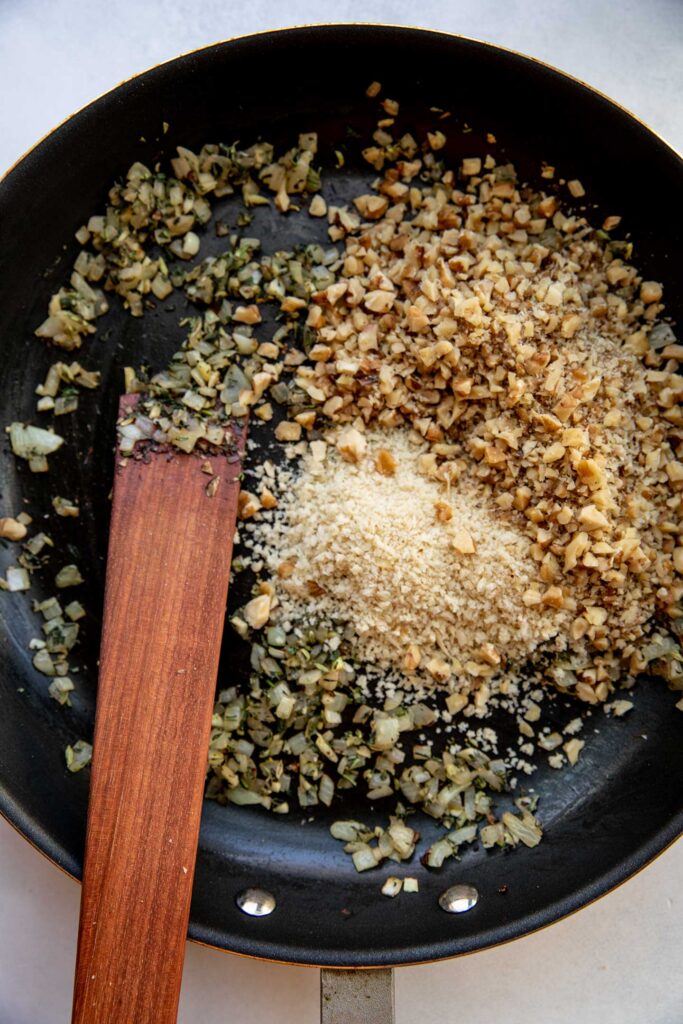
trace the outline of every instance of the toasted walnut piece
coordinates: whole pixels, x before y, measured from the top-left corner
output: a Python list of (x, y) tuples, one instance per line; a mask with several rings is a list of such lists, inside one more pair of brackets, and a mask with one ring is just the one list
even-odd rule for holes
[(564, 567), (565, 571), (569, 571), (575, 568), (580, 558), (588, 549), (590, 545), (590, 541), (587, 533), (580, 531), (575, 534), (564, 550)]
[(245, 520), (255, 515), (261, 507), (259, 499), (253, 494), (245, 490), (241, 490), (238, 497), (238, 519)]
[[(362, 156), (375, 170), (380, 171), (384, 165), (385, 159), (385, 154), (383, 149), (378, 146), (371, 146), (362, 150)], [(339, 233), (336, 237), (343, 237)]]
[(12, 541), (17, 541), (21, 540), (26, 536), (27, 530), (26, 526), (15, 519), (11, 517), (0, 518), (0, 537)]
[(353, 201), (361, 216), (369, 220), (376, 220), (382, 217), (388, 209), (389, 203), (388, 197), (374, 194), (369, 194), (356, 197)]
[(562, 444), (569, 448), (580, 450), (586, 450), (589, 446), (589, 439), (586, 431), (580, 428), (565, 428), (562, 433), (561, 440)]
[(585, 745), (585, 741), (576, 738), (572, 738), (563, 745), (563, 749), (567, 757), (569, 764), (573, 766), (577, 763), (581, 751)]
[(575, 693), (578, 698), (583, 701), (590, 704), (596, 704), (599, 702), (595, 691), (591, 685), (581, 680), (576, 686)]
[(579, 514), (578, 519), (582, 526), (589, 532), (604, 529), (611, 529), (611, 524), (605, 515), (597, 509), (595, 505), (591, 504), (584, 507)]
[(364, 456), (367, 446), (367, 441), (360, 431), (353, 427), (348, 427), (342, 431), (337, 440), (336, 446), (343, 458), (349, 462), (359, 462)]
[(570, 629), (570, 634), (573, 640), (578, 640), (585, 636), (589, 627), (587, 620), (583, 617), (579, 615), (572, 623)]
[(310, 431), (313, 427), (316, 419), (316, 412), (313, 410), (307, 410), (307, 411), (300, 413), (295, 416), (295, 422), (305, 429)]
[(418, 456), (416, 464), (418, 472), (422, 475), (429, 477), (435, 477), (437, 473), (437, 460), (436, 456), (432, 451)]
[(520, 511), (524, 511), (529, 506), (532, 495), (531, 489), (528, 486), (524, 485), (519, 487), (515, 490), (513, 503), (515, 508)]
[(444, 133), (440, 131), (433, 132), (427, 132), (427, 136), (428, 142), (432, 150), (435, 151), (441, 150), (444, 146), (446, 142), (446, 137)]
[(493, 467), (497, 467), (507, 462), (507, 454), (501, 449), (494, 445), (488, 445), (484, 451), (484, 459), (487, 464)]
[(277, 507), (278, 503), (277, 499), (273, 493), (265, 486), (260, 491), (259, 497), (261, 504), (264, 509), (273, 509)]
[(563, 591), (561, 587), (553, 585), (550, 585), (542, 596), (542, 603), (547, 606), (557, 609), (563, 608), (565, 601)]
[(606, 608), (599, 606), (587, 606), (584, 613), (586, 619), (591, 626), (600, 626), (604, 625), (608, 617), (608, 612)]
[(660, 283), (653, 281), (643, 281), (640, 287), (640, 299), (646, 304), (660, 301), (663, 295), (663, 289)]
[(349, 289), (348, 281), (339, 281), (330, 285), (321, 293), (316, 293), (319, 295), (331, 306), (335, 306), (340, 299), (346, 294)]
[(666, 468), (667, 475), (672, 483), (678, 483), (683, 481), (683, 463), (674, 460), (667, 463)]
[(683, 547), (676, 547), (673, 552), (673, 561), (674, 567), (677, 573), (683, 574)]
[(267, 422), (271, 420), (273, 415), (273, 406), (269, 403), (263, 403), (254, 410), (254, 415), (262, 421)]
[(593, 459), (584, 459), (577, 462), (576, 471), (580, 480), (593, 490), (600, 488), (604, 485), (605, 481), (604, 474), (598, 463)]
[[(323, 308), (317, 304), (311, 304), (309, 307), (306, 319), (306, 325), (317, 330), (321, 329), (325, 324), (326, 320)], [(313, 358), (310, 354), (309, 352), (309, 358)]]
[(267, 623), (270, 613), (272, 600), (270, 594), (261, 594), (250, 601), (243, 607), (243, 615), (244, 619), (252, 629), (260, 629)]
[(306, 300), (293, 296), (287, 296), (281, 301), (280, 308), (282, 312), (296, 312), (306, 307)]
[(472, 157), (463, 159), (461, 167), (462, 174), (465, 176), (473, 176), (477, 175), (481, 172), (482, 164), (481, 158), (477, 157)]
[(326, 215), (327, 211), (327, 203), (321, 195), (316, 194), (311, 201), (308, 211), (311, 216), (322, 217)]
[(441, 500), (434, 501), (435, 516), (437, 521), (443, 523), (449, 522), (453, 516), (453, 510), (450, 504)]
[(434, 679), (439, 682), (445, 682), (451, 675), (451, 666), (443, 659), (435, 656), (425, 663), (425, 668)]
[(530, 588), (522, 594), (522, 603), (527, 607), (531, 607), (541, 604), (542, 594), (537, 590), (533, 588)]
[(474, 554), (476, 550), (474, 541), (469, 531), (463, 528), (458, 528), (453, 531), (451, 542), (453, 548), (458, 554), (465, 555)]
[(382, 87), (380, 82), (374, 81), (366, 88), (366, 95), (371, 98), (376, 97), (380, 92)]
[(238, 306), (233, 315), (233, 320), (246, 324), (255, 324), (261, 322), (261, 314), (259, 308), (254, 304), (247, 306)]
[(543, 559), (539, 574), (542, 581), (546, 583), (551, 583), (559, 576), (559, 563), (553, 554), (548, 552)]
[(450, 694), (446, 699), (446, 706), (448, 711), (451, 715), (455, 715), (464, 709), (468, 703), (468, 696), (461, 693)]
[(575, 392), (570, 392), (563, 395), (554, 406), (552, 411), (562, 422), (566, 422), (580, 404), (580, 399)]
[(426, 346), (418, 350), (418, 356), (421, 362), (426, 368), (430, 368), (440, 362), (454, 351), (454, 345), (450, 342), (446, 340), (441, 340), (434, 345)]
[(320, 343), (313, 346), (309, 353), (309, 358), (315, 362), (325, 362), (329, 360), (333, 354), (333, 349), (328, 345)]
[(290, 578), (293, 574), (295, 569), (295, 560), (283, 560), (278, 566), (276, 571), (279, 578), (284, 579)]
[(550, 433), (554, 433), (560, 430), (562, 426), (561, 421), (556, 417), (546, 413), (541, 413), (536, 417), (535, 422), (541, 426)]
[(325, 461), (328, 446), (326, 442), (321, 440), (315, 440), (310, 442), (310, 448), (311, 456), (314, 462), (321, 463)]
[(379, 289), (370, 291), (365, 295), (363, 302), (366, 309), (375, 313), (387, 313), (393, 306), (396, 298), (395, 293)]
[(409, 645), (403, 659), (403, 667), (406, 672), (411, 673), (415, 671), (420, 664), (422, 655), (419, 647), (414, 643)]
[(581, 316), (578, 314), (571, 314), (564, 317), (562, 321), (560, 330), (562, 337), (569, 339), (573, 337), (581, 326), (582, 322)]
[(563, 299), (563, 288), (561, 284), (555, 282), (548, 288), (543, 301), (547, 304), (558, 308), (562, 303)]
[(331, 419), (343, 406), (344, 402), (341, 396), (336, 395), (329, 399), (323, 404), (322, 409), (323, 415)]
[(293, 421), (284, 420), (277, 425), (274, 432), (276, 439), (282, 442), (295, 442), (300, 440), (302, 429), (301, 424)]
[(608, 232), (616, 228), (621, 223), (622, 217), (618, 215), (612, 215), (605, 218), (602, 225), (602, 229)]
[(586, 195), (585, 190), (579, 179), (574, 179), (567, 182), (567, 186), (570, 193), (574, 198), (580, 198)]
[(551, 463), (562, 459), (565, 454), (566, 450), (564, 446), (558, 442), (551, 445), (547, 448), (545, 450), (542, 458), (544, 463)]
[(392, 476), (396, 473), (397, 464), (396, 460), (391, 452), (386, 449), (379, 449), (376, 454), (375, 465), (377, 471), (386, 476)]
[(502, 660), (500, 655), (492, 643), (486, 642), (481, 647), (479, 651), (480, 657), (488, 664), (494, 666), (500, 665)]
[(416, 305), (410, 305), (407, 310), (406, 315), (409, 330), (416, 333), (426, 330), (429, 326), (429, 318), (422, 308)]

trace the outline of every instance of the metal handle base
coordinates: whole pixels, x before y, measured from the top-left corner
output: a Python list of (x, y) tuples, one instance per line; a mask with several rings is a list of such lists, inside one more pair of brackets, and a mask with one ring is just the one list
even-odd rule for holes
[(394, 971), (390, 968), (382, 969), (358, 970), (322, 969), (320, 974), (321, 984), (321, 1024), (395, 1024), (394, 981)]

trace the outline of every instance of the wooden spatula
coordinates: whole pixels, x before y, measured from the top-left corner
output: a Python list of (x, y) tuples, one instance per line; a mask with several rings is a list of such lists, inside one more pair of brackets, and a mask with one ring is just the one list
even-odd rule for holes
[[(208, 456), (149, 450), (125, 460), (117, 457), (107, 568), (103, 630), (72, 1024), (172, 1024), (176, 1022), (219, 654), (226, 605), (245, 431), (234, 428), (235, 452)], [(134, 407), (135, 397), (125, 396), (120, 407), (124, 415)]]

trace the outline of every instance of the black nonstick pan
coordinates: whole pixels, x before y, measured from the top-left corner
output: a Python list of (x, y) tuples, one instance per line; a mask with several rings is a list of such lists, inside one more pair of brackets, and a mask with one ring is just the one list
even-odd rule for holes
[[(538, 62), (486, 44), (431, 32), (375, 26), (331, 26), (286, 30), (223, 43), (171, 61), (124, 84), (71, 118), (22, 159), (0, 185), (0, 406), (4, 423), (35, 416), (34, 386), (56, 356), (33, 336), (52, 293), (66, 278), (78, 248), (73, 232), (104, 204), (109, 185), (137, 159), (151, 166), (170, 157), (179, 143), (194, 149), (209, 141), (253, 143), (260, 136), (286, 149), (301, 131), (319, 131), (323, 172), (344, 154), (344, 168), (329, 180), (330, 196), (343, 203), (373, 177), (359, 158), (360, 142), (374, 131), (377, 110), (364, 93), (373, 78), (401, 103), (402, 120), (421, 133), (434, 125), (434, 106), (450, 111), (446, 157), (450, 163), (485, 151), (487, 133), (495, 134), (497, 150), (515, 163), (523, 180), (538, 181), (542, 160), (554, 165), (565, 179), (580, 178), (597, 221), (616, 212), (635, 249), (635, 261), (646, 277), (664, 282), (668, 315), (681, 322), (681, 193), (683, 162), (665, 143), (632, 116), (594, 90)], [(342, 967), (390, 966), (435, 960), (492, 946), (543, 926), (591, 902), (641, 868), (679, 835), (683, 824), (683, 719), (664, 683), (645, 679), (637, 686), (635, 711), (619, 721), (607, 721), (598, 709), (589, 721), (590, 741), (570, 774), (541, 766), (533, 778), (546, 837), (537, 848), (493, 852), (474, 847), (436, 873), (417, 865), (419, 896), (388, 901), (379, 891), (388, 870), (358, 874), (327, 829), (339, 816), (381, 820), (358, 800), (316, 814), (280, 816), (205, 803), (190, 928), (191, 938), (235, 952), (292, 963)], [(15, 594), (0, 593), (0, 807), (10, 821), (57, 864), (76, 877), (81, 872), (89, 772), (72, 775), (65, 770), (64, 747), (92, 733), (116, 407), (124, 365), (164, 366), (179, 341), (184, 299), (176, 308), (134, 319), (115, 305), (93, 343), (104, 386), (81, 399), (80, 414), (59, 427), (80, 453), (78, 464), (56, 455), (47, 478), (19, 467), (2, 439), (1, 514), (24, 507), (34, 512), (56, 492), (80, 499), (82, 524), (73, 558), (88, 571), (84, 602), (91, 611), (78, 653), (81, 667), (73, 709), (63, 709), (47, 696), (46, 679), (34, 672), (27, 646), (36, 629), (28, 601)], [(297, 242), (297, 221), (260, 211), (252, 229), (275, 249)], [(475, 886), (480, 898), (468, 914), (444, 914), (437, 897), (455, 883)], [(256, 918), (241, 911), (235, 898), (250, 886), (266, 890), (276, 900), (274, 913)], [(220, 685), (246, 673), (245, 655), (236, 636), (225, 634)], [(426, 843), (439, 830), (425, 817), (418, 826)], [(553, 715), (569, 717), (578, 712), (558, 701)], [(63, 546), (74, 542), (66, 526), (53, 539)], [(10, 550), (0, 549), (0, 569), (12, 562)]]

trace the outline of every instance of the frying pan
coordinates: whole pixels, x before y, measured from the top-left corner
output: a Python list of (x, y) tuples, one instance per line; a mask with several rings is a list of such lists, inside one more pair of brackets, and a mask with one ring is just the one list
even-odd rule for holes
[[(495, 153), (515, 163), (522, 179), (538, 183), (541, 161), (553, 164), (564, 179), (580, 178), (586, 189), (594, 222), (618, 212), (644, 276), (664, 282), (668, 313), (675, 319), (681, 312), (680, 203), (683, 162), (666, 144), (624, 110), (590, 88), (538, 62), (480, 42), (420, 30), (358, 25), (293, 29), (222, 43), (171, 61), (118, 87), (71, 118), (24, 157), (0, 185), (0, 314), (3, 320), (0, 389), (3, 423), (35, 417), (34, 385), (59, 355), (33, 337), (51, 294), (66, 279), (77, 250), (73, 232), (105, 203), (108, 186), (138, 158), (150, 166), (171, 156), (177, 143), (196, 148), (208, 141), (251, 143), (261, 136), (287, 149), (300, 131), (319, 131), (323, 172), (345, 155), (342, 170), (323, 177), (329, 200), (342, 204), (367, 186), (373, 175), (359, 158), (360, 140), (371, 136), (378, 113), (363, 91), (374, 78), (401, 104), (401, 122), (416, 133), (434, 126), (433, 105), (449, 111), (446, 158), (450, 164), (487, 150), (486, 133), (496, 135)], [(577, 767), (558, 774), (543, 764), (525, 784), (540, 796), (539, 815), (547, 834), (539, 847), (506, 853), (473, 847), (435, 873), (413, 864), (420, 881), (420, 894), (388, 901), (379, 891), (388, 869), (358, 875), (327, 829), (339, 816), (381, 821), (387, 810), (368, 808), (359, 796), (327, 810), (281, 816), (207, 802), (204, 809), (190, 926), (190, 938), (239, 953), (293, 963), (341, 967), (378, 967), (429, 961), (482, 949), (541, 927), (592, 901), (642, 867), (681, 833), (683, 822), (683, 724), (673, 696), (660, 681), (642, 680), (636, 692), (636, 709), (623, 719), (607, 722), (599, 708), (586, 721), (587, 743)], [(38, 516), (56, 492), (80, 500), (79, 529), (68, 519), (49, 525), (57, 547), (86, 570), (85, 603), (90, 612), (77, 653), (80, 668), (72, 710), (50, 700), (45, 679), (33, 670), (27, 647), (37, 628), (27, 600), (20, 595), (0, 594), (0, 805), (4, 814), (29, 840), (68, 873), (80, 875), (89, 774), (69, 775), (64, 766), (64, 746), (90, 734), (93, 724), (114, 428), (123, 365), (163, 366), (180, 341), (184, 300), (176, 299), (173, 309), (155, 309), (136, 321), (116, 306), (79, 356), (85, 365), (103, 370), (103, 387), (81, 396), (79, 413), (58, 423), (78, 461), (61, 451), (52, 457), (50, 475), (32, 475), (13, 459), (4, 440), (0, 483), (3, 515), (24, 507)], [(261, 208), (249, 233), (261, 236), (271, 251), (310, 237), (310, 218), (284, 218)], [(454, 883), (476, 884), (480, 900), (471, 912), (454, 916), (441, 911), (437, 896)], [(247, 677), (247, 652), (237, 637), (225, 634), (219, 686)], [(276, 911), (261, 919), (244, 915), (234, 900), (249, 886), (265, 888), (276, 898)], [(558, 699), (549, 711), (551, 725), (577, 715), (577, 709)], [(432, 820), (415, 815), (425, 847), (439, 832)], [(208, 232), (203, 255), (223, 245)], [(2, 549), (0, 569), (11, 563), (12, 553)], [(231, 601), (243, 599), (236, 586)]]

